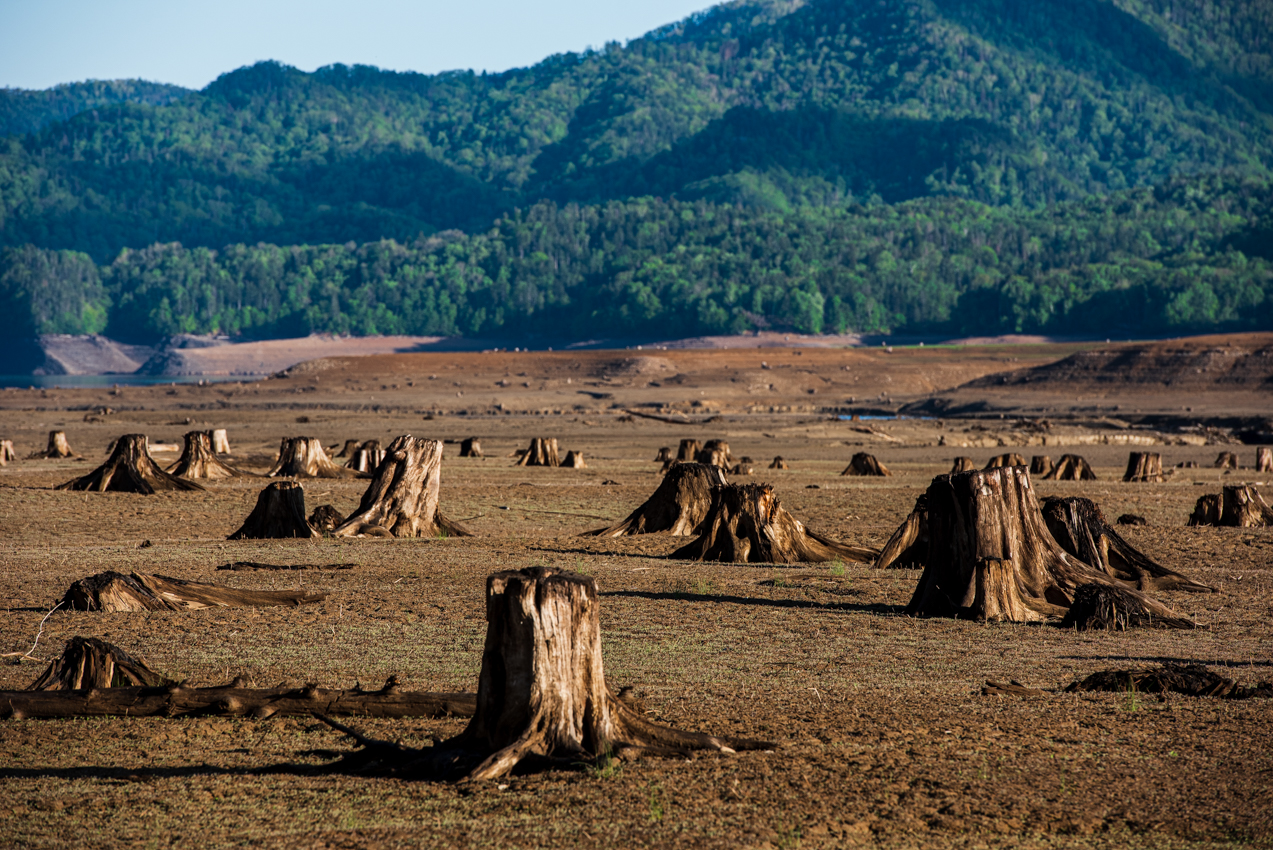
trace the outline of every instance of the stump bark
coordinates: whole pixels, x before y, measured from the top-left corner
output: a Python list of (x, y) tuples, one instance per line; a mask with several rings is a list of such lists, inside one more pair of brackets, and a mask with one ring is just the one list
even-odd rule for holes
[(129, 492), (149, 495), (161, 491), (203, 491), (203, 487), (197, 483), (170, 474), (162, 470), (149, 455), (146, 435), (131, 434), (119, 437), (109, 459), (101, 466), (86, 475), (61, 484), (54, 488), (60, 490)]
[(517, 464), (519, 466), (532, 466), (557, 467), (561, 465), (559, 454), (558, 442), (556, 438), (533, 438), (528, 448), (522, 455)]
[(394, 439), (361, 500), (359, 508), (331, 533), (336, 537), (389, 536), (406, 537), (470, 536), (472, 532), (459, 523), (445, 518), (438, 510), (440, 495), (440, 475), (443, 446), (441, 442), (404, 435)]
[(572, 450), (567, 452), (566, 456), (562, 462), (562, 466), (566, 468), (583, 469), (587, 467), (582, 451), (576, 451)]
[(854, 454), (849, 464), (841, 474), (843, 476), (892, 476), (891, 472), (872, 455), (864, 452)]
[(1032, 476), (1045, 477), (1052, 472), (1054, 466), (1049, 455), (1037, 455), (1031, 457), (1030, 468), (1030, 473)]
[(213, 429), (210, 433), (213, 452), (217, 454), (232, 454), (231, 449), (226, 429)]
[(749, 464), (740, 462), (733, 467), (728, 473), (732, 475), (743, 476), (749, 476), (754, 474), (754, 467)]
[(1083, 457), (1075, 454), (1064, 454), (1049, 473), (1044, 476), (1044, 480), (1096, 480), (1096, 475)]
[(76, 636), (68, 640), (62, 652), (26, 690), (31, 691), (63, 691), (79, 689), (114, 688), (135, 686), (154, 687), (171, 684), (173, 680), (151, 669), (143, 660), (134, 657), (109, 642), (96, 638)]
[(726, 476), (718, 467), (695, 463), (675, 463), (649, 498), (623, 521), (607, 528), (587, 532), (587, 536), (614, 537), (642, 534), (661, 533), (678, 536), (686, 536), (699, 533), (713, 503), (713, 490), (727, 486)]
[(318, 534), (329, 534), (345, 521), (345, 516), (338, 511), (335, 507), (329, 504), (324, 504), (315, 508), (308, 518), (308, 523)]
[(331, 457), (335, 458), (352, 458), (361, 444), (359, 440), (347, 439), (344, 444), (338, 452)]
[(714, 439), (707, 441), (694, 457), (697, 462), (716, 466), (727, 470), (735, 461), (730, 450), (729, 444), (725, 440)]
[(841, 558), (862, 562), (873, 562), (880, 553), (876, 550), (844, 544), (809, 531), (802, 523), (784, 510), (772, 487), (766, 484), (734, 484), (713, 490), (714, 500), (698, 538), (669, 555), (672, 559), (708, 560), (738, 563), (777, 563), (822, 562)]
[(776, 456), (768, 467), (769, 469), (778, 470), (788, 470), (789, 467), (786, 461), (780, 456)]
[(975, 463), (970, 457), (960, 456), (954, 459), (950, 474), (957, 474), (961, 472), (970, 471), (976, 469)]
[(654, 724), (620, 700), (607, 685), (601, 651), (598, 592), (593, 578), (544, 567), (497, 573), (488, 578), (486, 592), (487, 630), (474, 715), (467, 728), (457, 736), (432, 748), (416, 749), (366, 738), (356, 731), (330, 721), (330, 725), (353, 736), (364, 749), (351, 755), (341, 766), (441, 779), (486, 780), (504, 776), (520, 763), (559, 766), (632, 755), (683, 755), (696, 749), (731, 754), (741, 749), (770, 748), (765, 742), (685, 732)]
[(474, 457), (479, 458), (483, 457), (480, 439), (476, 437), (472, 437), (461, 440), (459, 457)]
[(1220, 525), (1221, 498), (1220, 494), (1206, 494), (1199, 498), (1187, 523), (1188, 526), (1216, 526)]
[(1042, 513), (1049, 532), (1065, 551), (1087, 565), (1098, 568), (1110, 577), (1143, 592), (1179, 589), (1198, 592), (1214, 592), (1215, 588), (1202, 584), (1163, 566), (1136, 549), (1108, 524), (1099, 507), (1090, 499), (1079, 497), (1050, 497), (1043, 501)]
[(0, 466), (8, 465), (7, 463), (18, 459), (11, 439), (0, 440)]
[(184, 434), (182, 453), (177, 462), (166, 471), (170, 474), (187, 479), (223, 479), (242, 476), (242, 472), (222, 462), (214, 453), (212, 440), (209, 432), (194, 431)]
[(273, 482), (261, 491), (254, 508), (238, 530), (229, 535), (228, 540), (255, 539), (285, 539), (292, 538), (313, 539), (321, 536), (307, 521), (303, 486), (294, 481)]
[(1093, 629), (1122, 631), (1135, 627), (1149, 627), (1183, 629), (1191, 629), (1199, 627), (1192, 620), (1176, 615), (1148, 596), (1128, 588), (1093, 583), (1080, 586), (1075, 592), (1074, 601), (1061, 622), (1062, 627), (1088, 631)]
[(71, 447), (64, 431), (56, 430), (49, 432), (47, 446), (45, 450), (33, 453), (30, 457), (34, 459), (38, 458), (57, 459), (68, 458), (76, 456)]
[(1017, 466), (1023, 466), (1027, 463), (1022, 455), (1014, 452), (1002, 454), (992, 457), (984, 468), (988, 470), (1002, 467)]
[(886, 543), (874, 565), (877, 568), (921, 568), (925, 566), (929, 543), (927, 498), (926, 494), (921, 494), (917, 499), (912, 511)]
[(1154, 452), (1131, 452), (1123, 480), (1127, 482), (1163, 482), (1161, 454)]
[(1214, 464), (1214, 468), (1221, 469), (1239, 469), (1239, 464), (1238, 459), (1235, 453), (1227, 451), (1219, 452), (1219, 454)]
[(1224, 487), (1221, 496), (1219, 526), (1252, 528), (1273, 526), (1273, 511), (1253, 485), (1233, 485)]
[(279, 458), (266, 477), (329, 478), (340, 478), (359, 477), (356, 471), (342, 468), (331, 461), (320, 441), (316, 437), (284, 437), (280, 445)]
[(378, 440), (369, 440), (359, 445), (354, 451), (344, 467), (360, 473), (373, 473), (383, 459), (385, 453)]
[(695, 439), (681, 439), (679, 445), (675, 460), (681, 462), (696, 462), (696, 458), (701, 448), (700, 440)]
[(1255, 469), (1256, 472), (1273, 472), (1273, 448), (1265, 447), (1259, 447), (1257, 450), (1257, 457)]
[(304, 591), (251, 591), (134, 572), (129, 575), (108, 571), (79, 580), (72, 584), (61, 600), (61, 606), (69, 610), (111, 613), (162, 610), (195, 610), (217, 607), (249, 607), (294, 606), (319, 602), (326, 598), (326, 593), (308, 593)]
[(672, 453), (671, 447), (660, 447), (653, 462), (663, 463), (674, 459)]

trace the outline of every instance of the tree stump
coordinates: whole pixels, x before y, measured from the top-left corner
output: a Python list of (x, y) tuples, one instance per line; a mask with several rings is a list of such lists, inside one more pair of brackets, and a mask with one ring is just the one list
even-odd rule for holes
[(347, 439), (344, 444), (338, 452), (331, 457), (336, 458), (352, 458), (357, 451), (361, 444), (359, 440)]
[(313, 539), (321, 535), (307, 522), (303, 486), (294, 481), (273, 482), (260, 492), (255, 506), (240, 528), (226, 538), (230, 540), (251, 539), (285, 539), (292, 538)]
[(558, 442), (556, 438), (533, 438), (528, 448), (523, 454), (516, 465), (521, 466), (532, 466), (555, 467), (561, 466), (560, 462)]
[(582, 451), (570, 450), (566, 455), (562, 462), (562, 467), (566, 468), (583, 469), (587, 467)]
[(1183, 461), (1176, 464), (1176, 468), (1181, 469), (1187, 469), (1199, 468), (1199, 464), (1195, 461)]
[(344, 467), (360, 473), (372, 473), (379, 465), (385, 454), (378, 440), (369, 440), (359, 445), (355, 450)]
[(407, 537), (470, 536), (472, 532), (464, 526), (441, 515), (438, 509), (440, 494), (440, 472), (443, 449), (442, 442), (404, 435), (394, 439), (361, 500), (359, 508), (331, 533), (336, 537), (388, 536)]
[(1148, 521), (1142, 516), (1126, 513), (1119, 516), (1116, 520), (1116, 524), (1130, 526), (1148, 526)]
[(6, 439), (0, 441), (0, 466), (8, 465), (7, 463), (18, 459), (12, 440)]
[(479, 458), (483, 457), (480, 439), (476, 437), (472, 437), (461, 440), (459, 457), (472, 457)]
[(892, 476), (891, 472), (872, 455), (864, 452), (854, 454), (849, 464), (841, 474), (843, 476)]
[(991, 458), (984, 469), (988, 470), (1002, 467), (1015, 466), (1025, 466), (1026, 462), (1024, 458), (1021, 454), (1013, 452), (998, 455)]
[(331, 478), (343, 478), (356, 477), (360, 474), (353, 470), (343, 468), (332, 463), (320, 441), (314, 437), (282, 437), (278, 459), (266, 477)]
[(740, 462), (733, 467), (729, 472), (731, 475), (744, 476), (749, 476), (754, 474), (754, 467), (747, 463)]
[[(986, 620), (1028, 622), (1062, 616), (1073, 602), (1075, 589), (1085, 584), (1116, 585), (1118, 580), (1068, 554), (1049, 532), (1024, 465), (935, 477), (927, 492), (929, 547), (925, 570), (905, 613), (912, 616), (952, 616)], [(1169, 609), (1154, 602), (1160, 616), (1179, 617)]]
[(1031, 457), (1030, 466), (1030, 475), (1044, 478), (1051, 473), (1054, 468), (1050, 456), (1044, 455), (1037, 455)]
[(119, 437), (109, 459), (101, 466), (86, 475), (61, 484), (54, 488), (60, 490), (129, 492), (149, 495), (159, 491), (203, 491), (203, 487), (196, 483), (164, 472), (149, 455), (146, 435), (132, 434)]
[(1060, 625), (1064, 628), (1083, 630), (1097, 629), (1122, 631), (1135, 627), (1190, 629), (1199, 627), (1192, 620), (1175, 614), (1145, 594), (1126, 588), (1096, 583), (1083, 585), (1076, 589), (1073, 602)]
[(877, 568), (921, 568), (925, 566), (928, 552), (929, 540), (928, 534), (927, 499), (926, 494), (921, 494), (917, 499), (912, 511), (886, 543), (874, 565)]
[(329, 534), (345, 521), (345, 516), (338, 511), (335, 507), (329, 504), (324, 504), (315, 508), (308, 518), (308, 523), (318, 534)]
[(1222, 493), (1218, 525), (1228, 527), (1255, 528), (1273, 526), (1273, 511), (1253, 485), (1233, 485), (1224, 487)]
[(41, 458), (52, 459), (70, 458), (76, 456), (71, 447), (64, 431), (56, 430), (49, 432), (47, 448), (45, 450), (32, 453), (29, 457), (33, 459)]
[(158, 610), (197, 610), (215, 607), (246, 607), (293, 606), (318, 602), (326, 598), (326, 593), (311, 594), (301, 590), (289, 591), (252, 591), (135, 572), (127, 576), (111, 570), (74, 582), (62, 598), (61, 605), (68, 610), (95, 611), (110, 613)]
[(242, 476), (242, 472), (220, 461), (216, 456), (209, 432), (201, 431), (192, 431), (184, 435), (182, 453), (177, 462), (166, 471), (170, 474), (187, 479), (223, 479)]
[[(1255, 468), (1255, 472), (1273, 472), (1273, 448), (1265, 447), (1259, 447), (1257, 450), (1257, 458)], [(10, 444), (10, 454), (12, 449)]]
[(1218, 469), (1239, 469), (1239, 464), (1238, 459), (1235, 453), (1227, 451), (1222, 451), (1219, 454), (1213, 466)]
[(699, 440), (695, 439), (682, 439), (680, 441), (675, 460), (681, 462), (696, 462), (696, 458), (701, 447)]
[(789, 467), (786, 461), (780, 456), (776, 456), (768, 467), (769, 469), (776, 470), (788, 470)]
[(1216, 526), (1220, 525), (1221, 498), (1220, 494), (1206, 494), (1199, 498), (1187, 523), (1188, 526)]
[(1124, 478), (1124, 482), (1163, 482), (1161, 454), (1154, 452), (1131, 452)]
[(217, 454), (232, 454), (231, 449), (226, 429), (214, 429), (210, 432), (210, 436), (213, 452)]
[(364, 749), (349, 756), (340, 767), (365, 769), (370, 766), (386, 772), (440, 779), (485, 780), (504, 776), (524, 760), (542, 765), (563, 766), (629, 755), (683, 755), (696, 749), (731, 754), (741, 749), (772, 748), (764, 742), (685, 732), (652, 723), (615, 696), (606, 683), (601, 652), (598, 592), (593, 578), (543, 567), (496, 573), (487, 579), (486, 606), (488, 624), (474, 716), (463, 733), (432, 748), (416, 749), (370, 739), (331, 720), (328, 724), (353, 736)]
[(97, 638), (75, 636), (68, 640), (62, 652), (28, 688), (29, 691), (57, 691), (85, 689), (131, 687), (156, 687), (172, 684), (173, 680), (153, 670), (140, 659), (131, 656), (115, 645)]
[(661, 447), (658, 451), (654, 460), (654, 462), (664, 463), (673, 460), (672, 449), (669, 447)]
[(1075, 454), (1063, 454), (1051, 472), (1044, 476), (1044, 480), (1096, 480), (1096, 475), (1083, 457)]
[(975, 463), (970, 457), (960, 456), (954, 459), (950, 474), (955, 474), (976, 469)]
[(698, 534), (713, 504), (713, 490), (728, 485), (724, 473), (718, 467), (695, 463), (675, 463), (649, 498), (623, 521), (607, 528), (587, 532), (587, 536), (616, 537), (641, 534), (661, 533), (678, 536)]
[(879, 555), (878, 551), (835, 541), (812, 532), (783, 509), (771, 486), (766, 484), (732, 484), (715, 490), (713, 503), (698, 538), (668, 556), (673, 559), (708, 560), (738, 563), (777, 563), (822, 562), (841, 558), (862, 562), (872, 562)]
[(1097, 568), (1110, 577), (1143, 592), (1149, 592), (1175, 589), (1199, 592), (1214, 592), (1215, 588), (1197, 582), (1154, 561), (1132, 546), (1107, 523), (1099, 507), (1090, 499), (1079, 497), (1049, 497), (1043, 502), (1042, 513), (1049, 532), (1065, 551), (1084, 563)]

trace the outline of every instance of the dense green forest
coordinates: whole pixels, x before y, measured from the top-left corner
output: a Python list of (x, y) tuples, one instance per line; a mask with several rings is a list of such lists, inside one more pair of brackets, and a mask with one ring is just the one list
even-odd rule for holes
[(138, 341), (181, 331), (266, 336), (310, 332), (565, 336), (669, 335), (776, 327), (808, 331), (1066, 331), (1138, 333), (1273, 326), (1269, 202), (1273, 144), (1273, 0), (894, 0), (756, 0), (728, 3), (634, 40), (500, 74), (409, 74), (335, 65), (310, 73), (266, 62), (226, 74), (200, 92), (137, 90), (114, 105), (85, 98), (85, 111), (66, 119), (72, 95), (21, 100), (11, 89), (0, 106), (11, 135), (0, 139), (0, 296), (34, 332), (98, 332)]
[(131, 103), (165, 106), (191, 92), (183, 87), (140, 80), (92, 80), (86, 82), (63, 84), (44, 90), (25, 90), (0, 87), (0, 136), (18, 135), (36, 132), (55, 122), (67, 120), (87, 111), (118, 104)]

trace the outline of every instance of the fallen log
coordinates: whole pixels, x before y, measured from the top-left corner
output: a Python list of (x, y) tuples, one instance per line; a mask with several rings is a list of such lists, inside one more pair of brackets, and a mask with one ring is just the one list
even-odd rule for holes
[(444, 445), (439, 441), (429, 440), (403, 435), (393, 440), (362, 498), (358, 509), (331, 532), (333, 537), (413, 537), (472, 536), (472, 532), (461, 524), (445, 517), (439, 512), (441, 463)]
[(107, 571), (74, 582), (59, 602), (64, 609), (110, 613), (165, 610), (197, 610), (216, 607), (250, 607), (295, 606), (319, 602), (326, 598), (326, 593), (310, 593), (300, 590), (290, 591), (253, 591), (182, 580), (164, 576), (135, 573), (127, 575), (112, 571)]
[(624, 409), (623, 412), (628, 415), (662, 422), (670, 424), (687, 425), (703, 425), (712, 423), (720, 419), (720, 415), (713, 415), (700, 420), (693, 420), (686, 417), (670, 417), (636, 411), (637, 410)]
[(306, 517), (303, 486), (296, 481), (281, 481), (272, 483), (262, 490), (252, 511), (240, 527), (226, 539), (232, 540), (253, 539), (312, 539), (322, 536), (310, 524)]
[(132, 434), (119, 437), (109, 459), (101, 466), (86, 475), (58, 485), (55, 489), (64, 490), (106, 492), (127, 492), (151, 495), (160, 491), (203, 491), (203, 487), (195, 482), (169, 474), (160, 468), (149, 455), (146, 435)]
[(715, 489), (726, 486), (726, 476), (718, 467), (695, 463), (676, 463), (666, 474), (653, 494), (624, 520), (607, 528), (586, 532), (586, 536), (615, 537), (640, 534), (661, 533), (677, 536), (697, 534), (711, 509)]

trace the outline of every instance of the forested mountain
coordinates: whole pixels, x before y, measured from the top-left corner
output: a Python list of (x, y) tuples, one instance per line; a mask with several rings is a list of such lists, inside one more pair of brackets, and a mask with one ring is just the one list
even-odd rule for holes
[(89, 110), (125, 103), (147, 104), (157, 106), (166, 105), (191, 92), (183, 87), (139, 80), (91, 81), (59, 85), (46, 90), (25, 90), (0, 87), (0, 136), (17, 135), (36, 132), (55, 122), (64, 121)]
[[(461, 72), (430, 76), (335, 65), (309, 74), (272, 62), (241, 69), (166, 105), (131, 103), (100, 107), (27, 135), (0, 139), (0, 244), (6, 245), (3, 298), (29, 307), (33, 329), (95, 328), (128, 337), (211, 330), (262, 335), (322, 330), (524, 334), (543, 327), (587, 335), (732, 330), (769, 325), (806, 329), (1060, 329), (1109, 323), (1140, 330), (1273, 325), (1268, 245), (1270, 169), (1273, 164), (1273, 0), (807, 0), (754, 0), (725, 4), (631, 42), (490, 76)], [(42, 306), (30, 288), (41, 279), (58, 294), (86, 287), (81, 308)], [(1087, 312), (1077, 307), (1099, 297), (1139, 312)]]

